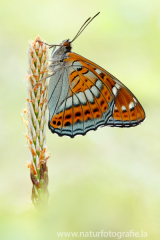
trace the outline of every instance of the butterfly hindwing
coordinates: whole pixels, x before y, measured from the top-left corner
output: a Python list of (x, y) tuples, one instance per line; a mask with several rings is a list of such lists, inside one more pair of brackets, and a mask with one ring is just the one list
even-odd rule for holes
[[(113, 113), (114, 102), (113, 98), (110, 94), (109, 89), (103, 83), (98, 76), (88, 69), (86, 65), (79, 61), (71, 66), (64, 70), (64, 79), (68, 78), (69, 87), (66, 90), (68, 93), (66, 97), (62, 102), (60, 100), (59, 102), (53, 116), (49, 119), (49, 126), (52, 131), (58, 133), (60, 136), (65, 135), (72, 137), (79, 134), (84, 135), (90, 130), (94, 130), (98, 127), (106, 124)], [(61, 80), (63, 85), (63, 80)]]

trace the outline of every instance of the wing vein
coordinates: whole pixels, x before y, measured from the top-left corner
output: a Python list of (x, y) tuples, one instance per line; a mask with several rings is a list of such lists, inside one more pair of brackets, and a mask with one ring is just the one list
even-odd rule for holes
[[(59, 103), (60, 97), (61, 96), (61, 92), (62, 92), (63, 80), (62, 80), (62, 84), (61, 84), (61, 91), (60, 91), (59, 97), (58, 97), (58, 100), (55, 107), (55, 109), (54, 112), (52, 116), (54, 115), (57, 109), (57, 107)], [(61, 76), (62, 76), (62, 73)], [(64, 73), (64, 72), (63, 72)], [(62, 78), (63, 79), (63, 78)]]
[(69, 89), (68, 87), (67, 95), (65, 100), (65, 104), (63, 112), (63, 116), (61, 130), (61, 134), (62, 132), (62, 131), (64, 119), (66, 107), (66, 104), (68, 96)]
[[(72, 137), (73, 135), (73, 118), (74, 114), (73, 101), (73, 93), (72, 96)], [(67, 68), (65, 68), (68, 80), (68, 84), (69, 82), (68, 73)], [(69, 87), (72, 93), (72, 90), (69, 83)]]
[(56, 85), (53, 90), (49, 100), (48, 99), (48, 104), (50, 100), (59, 82), (62, 75), (62, 73), (61, 73), (59, 78), (56, 84)]

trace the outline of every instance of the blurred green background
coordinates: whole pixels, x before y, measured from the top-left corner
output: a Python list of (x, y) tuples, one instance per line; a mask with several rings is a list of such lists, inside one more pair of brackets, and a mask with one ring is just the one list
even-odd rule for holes
[[(0, 0), (0, 67), (0, 94), (1, 98), (0, 105), (0, 225), (0, 240), (57, 239), (57, 231), (128, 231), (132, 230), (148, 232), (148, 240), (154, 240), (159, 239), (160, 235), (159, 225), (160, 221), (160, 146), (158, 141), (160, 137), (160, 114), (159, 110), (160, 90), (160, 0), (150, 0), (85, 0), (77, 1), (69, 0), (49, 1), (39, 0), (29, 1), (10, 0), (6, 1)], [(146, 121), (139, 126), (129, 129), (107, 128), (100, 128), (94, 132), (90, 132), (84, 137), (79, 136), (74, 139), (65, 137), (61, 138), (52, 134), (47, 128), (47, 147), (52, 157), (48, 160), (50, 201), (48, 210), (38, 213), (30, 202), (31, 190), (32, 186), (29, 175), (29, 169), (25, 166), (25, 162), (30, 160), (25, 137), (26, 126), (21, 122), (21, 111), (24, 107), (27, 95), (26, 82), (23, 81), (27, 70), (27, 56), (28, 40), (33, 39), (38, 35), (49, 43), (58, 43), (67, 38), (73, 38), (85, 20), (89, 17), (95, 15), (98, 11), (102, 12), (85, 30), (79, 38), (73, 43), (73, 51), (93, 61), (106, 69), (119, 79), (136, 95), (146, 112)]]

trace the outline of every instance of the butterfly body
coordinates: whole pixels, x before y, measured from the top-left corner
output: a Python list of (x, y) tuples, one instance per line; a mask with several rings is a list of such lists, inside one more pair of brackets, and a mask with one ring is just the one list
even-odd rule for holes
[(144, 110), (136, 98), (129, 89), (124, 86), (120, 81), (104, 69), (87, 59), (75, 53), (71, 52), (71, 43), (68, 38), (60, 44), (58, 49), (53, 48), (51, 55), (51, 61), (50, 68), (52, 75), (49, 84), (48, 98), (49, 118), (48, 126), (53, 133), (56, 133), (60, 136), (65, 136), (73, 137), (77, 135), (84, 135), (91, 130), (95, 130), (100, 126), (127, 127), (132, 127), (141, 123), (145, 118)]

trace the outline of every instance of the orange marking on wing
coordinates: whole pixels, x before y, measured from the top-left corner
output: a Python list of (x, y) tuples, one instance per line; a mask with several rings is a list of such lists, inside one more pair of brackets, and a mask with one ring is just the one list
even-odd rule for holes
[(54, 115), (50, 123), (51, 126), (55, 128), (61, 128), (62, 126), (62, 121), (63, 123), (63, 127), (70, 126), (68, 125), (72, 124), (72, 117), (73, 115), (72, 108), (68, 109), (67, 110), (66, 108), (65, 113), (63, 111), (58, 114)]
[[(136, 120), (140, 118), (141, 118), (141, 114), (139, 110), (138, 111), (138, 107), (136, 106), (131, 110), (129, 107), (129, 105), (131, 102), (135, 104), (133, 97), (133, 95), (132, 95), (125, 90), (126, 89), (121, 88), (118, 93), (118, 94), (117, 98), (119, 103), (121, 107), (124, 106), (126, 107), (126, 112), (123, 112), (121, 108), (122, 114), (122, 116), (123, 120), (127, 121), (127, 120), (129, 121)], [(138, 105), (138, 102), (137, 103)]]
[(69, 75), (69, 82), (71, 85), (72, 81), (74, 81), (74, 78), (75, 80), (78, 76), (77, 71), (73, 70)]
[(95, 76), (95, 79), (90, 79), (88, 78), (84, 75), (88, 70), (84, 68), (81, 69), (83, 70), (77, 71), (76, 70), (70, 71), (69, 78), (69, 83), (71, 88), (73, 92), (73, 93), (70, 93), (70, 95), (74, 95), (72, 94), (77, 93), (81, 91), (82, 92), (83, 92), (87, 89), (89, 88), (90, 89), (94, 84), (97, 78)]
[[(118, 93), (118, 95), (116, 99), (115, 100), (115, 106), (116, 108), (114, 109), (113, 118), (117, 120), (127, 121), (131, 121), (138, 120), (140, 121), (144, 119), (145, 118), (145, 114), (143, 109), (138, 101), (135, 103), (133, 95), (131, 95), (131, 93), (126, 90), (122, 88), (121, 88)], [(134, 108), (130, 109), (129, 106), (132, 102), (134, 104)], [(123, 105), (126, 109), (127, 110), (122, 110)]]
[(79, 121), (83, 121), (83, 112), (81, 106), (76, 106), (78, 107), (74, 107), (74, 114), (73, 112), (74, 116), (73, 119), (73, 123), (75, 123)]
[[(129, 120), (128, 110), (127, 106), (124, 100), (121, 95), (117, 95), (119, 96), (115, 99), (115, 106), (113, 116), (114, 119), (121, 120), (123, 121), (124, 120), (123, 117), (125, 117), (127, 121), (128, 118)], [(126, 111), (125, 116), (123, 116), (122, 111), (122, 106), (125, 106), (126, 107)]]
[(134, 98), (133, 94), (132, 96), (130, 92), (125, 89), (121, 88), (120, 91), (120, 93), (121, 91), (129, 107), (129, 105), (132, 101), (133, 102), (135, 106), (131, 111), (128, 107), (128, 111), (129, 111), (131, 120), (141, 119), (139, 120), (141, 120), (145, 118), (145, 114), (143, 109), (139, 102), (136, 99), (136, 103), (134, 102)]
[[(95, 83), (98, 78), (109, 88), (109, 90), (106, 88), (110, 97), (114, 99), (114, 96), (112, 92), (112, 89), (116, 82), (110, 77), (113, 75), (109, 75), (104, 69), (92, 62), (87, 59), (84, 58), (78, 55), (73, 53), (69, 53), (70, 58), (66, 59), (66, 61), (70, 62), (71, 65), (74, 61), (79, 61), (83, 67), (89, 69), (93, 74), (94, 72), (95, 78), (90, 80), (94, 83)], [(103, 72), (99, 74), (95, 71), (97, 68), (103, 71)], [(93, 65), (90, 65), (91, 64)]]
[(99, 101), (96, 102), (95, 98), (94, 97), (95, 102), (92, 104), (90, 104), (90, 105), (93, 115), (94, 118), (98, 118), (102, 117), (102, 111), (97, 102)]
[[(133, 97), (129, 96), (128, 94), (124, 94), (124, 90), (122, 89), (120, 89), (118, 93), (117, 99), (115, 100), (117, 100), (116, 103), (117, 103), (116, 106), (119, 110), (121, 114), (121, 117), (122, 121), (132, 121), (131, 117), (130, 112), (129, 106), (130, 102), (133, 102)], [(123, 105), (126, 109), (126, 111), (122, 111), (122, 107)], [(137, 118), (137, 116), (135, 111), (134, 109), (135, 118), (134, 120), (138, 119)], [(114, 118), (114, 113), (113, 116)], [(116, 120), (116, 115), (115, 118)]]
[(116, 83), (111, 77), (106, 75), (107, 74), (101, 73), (100, 75), (103, 80), (106, 85), (107, 83), (107, 85), (110, 89), (111, 93), (112, 91), (112, 89)]
[(129, 115), (127, 111), (124, 113), (122, 111), (122, 107), (121, 109), (122, 105), (125, 106), (125, 105), (121, 103), (120, 105), (119, 98), (116, 99), (115, 100), (115, 106), (114, 110), (113, 117), (115, 120), (120, 120), (125, 121), (130, 120), (129, 117)]
[(109, 91), (106, 87), (107, 86), (103, 85), (103, 89), (101, 91), (103, 95), (107, 102), (110, 102), (112, 99), (112, 97)]
[(73, 93), (77, 93), (81, 91), (81, 92), (85, 92), (84, 91), (89, 88), (92, 88), (90, 87), (94, 85), (89, 81), (87, 79), (84, 75), (80, 75), (80, 78), (79, 75), (78, 75), (75, 80), (71, 82), (71, 86)]
[[(121, 88), (118, 92), (118, 99), (120, 100), (121, 99), (125, 99), (125, 101), (127, 105), (128, 107), (129, 105), (129, 103), (135, 101), (133, 99), (133, 95), (132, 95), (125, 89)], [(123, 94), (123, 98), (122, 96)]]
[[(107, 108), (108, 108), (108, 104), (106, 100), (103, 96), (101, 93), (99, 98), (96, 98), (97, 101), (100, 109), (101, 109), (102, 112), (106, 112)], [(106, 97), (105, 94), (104, 96)]]
[(64, 115), (63, 123), (63, 127), (66, 127), (72, 124), (72, 117), (73, 115), (72, 108), (68, 109), (66, 109)]
[[(138, 101), (135, 108), (135, 110), (137, 114), (137, 118), (141, 120), (145, 119), (145, 115), (144, 111), (142, 107), (139, 103)], [(134, 116), (134, 111), (133, 110), (129, 112), (132, 112), (130, 113), (131, 117), (131, 120), (133, 120)]]
[(84, 122), (85, 121), (91, 119), (93, 119), (93, 113), (89, 104), (87, 102), (87, 105), (83, 106)]
[(55, 128), (60, 128), (62, 125), (63, 116), (63, 112), (60, 113), (55, 115), (54, 115), (50, 123), (51, 126)]

